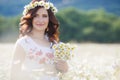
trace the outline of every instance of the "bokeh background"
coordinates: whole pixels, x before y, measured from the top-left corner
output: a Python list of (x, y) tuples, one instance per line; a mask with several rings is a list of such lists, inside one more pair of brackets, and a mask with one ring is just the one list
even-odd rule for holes
[[(100, 68), (104, 71), (101, 72), (106, 73), (104, 70), (103, 69), (107, 66), (113, 66), (114, 64), (114, 70), (113, 74), (111, 74), (112, 77), (114, 73), (115, 75), (120, 76), (120, 0), (49, 0), (47, 1), (53, 2), (58, 9), (59, 10), (56, 16), (58, 19), (60, 23), (60, 37), (61, 41), (66, 42), (70, 42), (79, 46), (77, 48), (74, 53), (77, 53), (77, 59), (75, 62), (76, 65), (81, 65), (80, 63), (84, 62), (85, 59), (87, 63), (92, 63), (88, 66), (94, 67), (93, 66)], [(25, 5), (29, 3), (32, 0), (0, 0), (0, 80), (9, 80), (10, 63), (12, 59), (12, 53), (14, 46), (15, 41), (17, 40), (19, 33), (19, 24), (20, 18)], [(66, 80), (91, 80), (89, 79), (81, 79), (80, 73), (75, 74), (80, 77), (78, 78), (74, 78), (72, 77)], [(94, 79), (97, 80), (113, 80), (112, 78), (107, 79), (105, 78), (101, 78), (99, 79)], [(115, 80), (119, 80), (118, 76)], [(79, 71), (80, 70), (80, 66), (79, 66), (78, 70)], [(107, 75), (108, 78), (111, 75)], [(106, 74), (102, 75), (105, 76), (105, 75)]]
[[(118, 0), (78, 0), (49, 0), (52, 2), (56, 5), (59, 10), (59, 12), (55, 15), (57, 16), (59, 21), (60, 21), (60, 26), (61, 37), (60, 35), (61, 41), (70, 41), (85, 42), (89, 42), (108, 43), (119, 43), (120, 41), (120, 36), (119, 38), (120, 30), (120, 1)], [(0, 42), (15, 42), (17, 37), (18, 37), (19, 22), (21, 15), (22, 17), (22, 12), (24, 8), (24, 5), (28, 4), (31, 0), (19, 0), (21, 1), (13, 0), (0, 0)]]

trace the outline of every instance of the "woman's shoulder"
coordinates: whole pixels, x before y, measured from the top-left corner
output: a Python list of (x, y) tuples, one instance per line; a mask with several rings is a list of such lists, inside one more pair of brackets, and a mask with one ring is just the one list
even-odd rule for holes
[(19, 45), (23, 47), (28, 44), (29, 44), (29, 40), (27, 36), (23, 36), (23, 37), (18, 38), (15, 44), (15, 45)]
[(31, 45), (29, 38), (30, 37), (24, 36), (22, 37), (21, 37), (18, 39), (17, 40), (15, 44), (15, 46), (21, 46), (23, 49), (28, 50), (29, 50), (29, 49)]
[(28, 37), (27, 36), (23, 36), (23, 37), (18, 38), (16, 42), (16, 43), (20, 43), (18, 44), (26, 42), (28, 39)]
[(24, 36), (25, 37), (21, 37), (17, 39), (16, 44), (20, 44), (25, 41), (26, 37)]

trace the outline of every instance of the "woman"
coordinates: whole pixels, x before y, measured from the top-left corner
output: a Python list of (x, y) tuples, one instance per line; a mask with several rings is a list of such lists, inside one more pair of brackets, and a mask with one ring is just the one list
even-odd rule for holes
[(59, 42), (58, 29), (59, 25), (58, 21), (54, 15), (57, 10), (56, 9), (52, 3), (39, 0), (33, 0), (30, 4), (26, 6), (24, 11), (23, 13), (23, 17), (21, 18), (20, 25), (20, 38), (17, 40), (14, 51), (14, 55), (12, 63), (11, 76), (11, 80), (59, 80), (59, 78), (57, 75), (57, 71), (61, 71), (63, 73), (67, 72), (68, 68), (68, 66), (66, 62), (61, 60), (55, 61), (54, 60), (54, 56), (53, 52), (52, 45), (58, 42)]

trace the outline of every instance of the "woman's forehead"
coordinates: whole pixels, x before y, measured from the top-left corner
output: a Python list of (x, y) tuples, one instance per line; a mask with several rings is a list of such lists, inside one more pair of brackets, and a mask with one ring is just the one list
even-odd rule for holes
[(48, 14), (47, 10), (44, 8), (39, 8), (36, 13), (37, 14)]

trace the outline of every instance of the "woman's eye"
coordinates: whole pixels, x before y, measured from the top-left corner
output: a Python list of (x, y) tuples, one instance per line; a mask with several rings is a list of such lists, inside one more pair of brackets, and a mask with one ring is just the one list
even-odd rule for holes
[(34, 18), (44, 17), (42, 18), (47, 18), (49, 16), (46, 14), (40, 15), (36, 14), (35, 13)]
[(48, 17), (48, 15), (43, 15), (43, 17)]
[(37, 13), (36, 15), (35, 13), (34, 17), (38, 17)]

